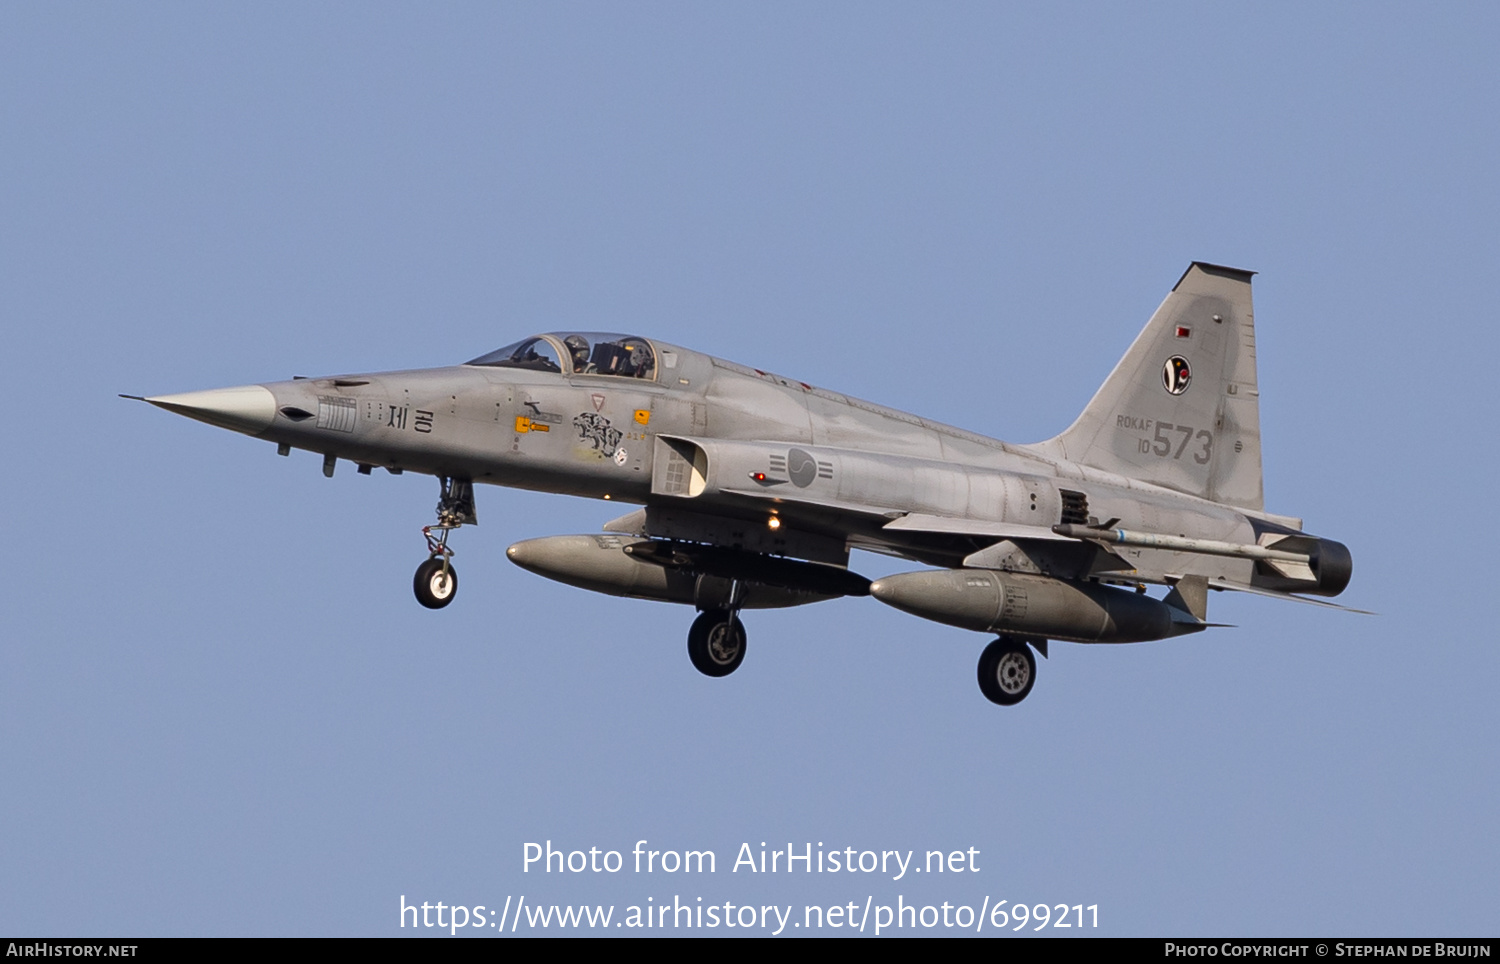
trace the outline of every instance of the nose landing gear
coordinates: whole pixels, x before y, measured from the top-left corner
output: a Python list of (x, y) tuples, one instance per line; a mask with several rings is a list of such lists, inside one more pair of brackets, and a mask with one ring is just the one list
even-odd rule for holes
[(450, 559), (456, 553), (447, 546), (449, 533), (465, 524), (477, 524), (472, 485), (472, 481), (442, 477), (440, 501), (437, 506), (438, 523), (423, 527), (423, 534), (428, 546), (429, 558), (418, 567), (414, 579), (414, 592), (419, 603), (430, 610), (444, 608), (455, 598), (458, 584), (456, 573)]
[(457, 576), (447, 556), (430, 558), (419, 565), (414, 578), (414, 592), (419, 603), (428, 609), (439, 609), (445, 607), (456, 596), (457, 586)]

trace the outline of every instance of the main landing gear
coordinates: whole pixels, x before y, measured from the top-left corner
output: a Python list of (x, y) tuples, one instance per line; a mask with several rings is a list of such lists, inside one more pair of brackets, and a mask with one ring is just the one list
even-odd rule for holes
[[(981, 654), (978, 664), (978, 684), (985, 697), (999, 705), (1013, 705), (1022, 701), (1030, 692), (1035, 681), (1037, 670), (1035, 659), (1027, 643), (1013, 637), (1001, 636), (990, 643)], [(1042, 647), (1045, 653), (1045, 642)]]
[(744, 584), (738, 580), (700, 575), (695, 583), (694, 596), (700, 614), (692, 625), (688, 637), (688, 653), (693, 666), (708, 677), (724, 677), (735, 671), (744, 659), (747, 635), (738, 615), (743, 598)]
[(735, 611), (730, 609), (710, 609), (701, 613), (693, 623), (688, 636), (688, 653), (693, 666), (708, 677), (723, 677), (735, 671), (744, 659), (746, 644), (746, 632)]
[(437, 507), (438, 523), (422, 528), (428, 546), (429, 558), (418, 567), (414, 579), (414, 592), (419, 603), (428, 609), (440, 609), (446, 606), (455, 598), (458, 585), (457, 576), (450, 559), (456, 553), (447, 546), (449, 533), (465, 524), (477, 524), (471, 481), (442, 477), (440, 500)]

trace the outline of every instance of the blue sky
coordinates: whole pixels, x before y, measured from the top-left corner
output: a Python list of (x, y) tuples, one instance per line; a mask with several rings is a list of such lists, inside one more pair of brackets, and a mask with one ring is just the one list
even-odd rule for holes
[[(0, 300), (7, 413), (0, 430), (0, 932), (39, 934), (396, 934), (399, 897), (497, 908), (509, 895), (543, 903), (947, 901), (1098, 904), (1102, 935), (1494, 934), (1497, 917), (1496, 649), (1485, 527), (1495, 476), (1494, 277), (1500, 254), (1495, 12), (1484, 5), (744, 5), (8, 4), (0, 12)], [(1381, 613), (1370, 618), (1217, 593), (1211, 616), (1239, 627), (1137, 647), (1055, 645), (1026, 704), (1004, 711), (979, 696), (973, 664), (986, 639), (856, 599), (750, 616), (747, 663), (727, 680), (701, 678), (685, 659), (686, 609), (588, 594), (542, 580), (504, 561), (513, 540), (597, 529), (616, 509), (567, 497), (484, 488), (478, 528), (457, 535), (464, 594), (440, 614), (420, 609), (409, 591), (437, 490), (431, 478), (319, 474), (319, 461), (116, 398), (305, 376), (453, 364), (542, 329), (637, 331), (1020, 443), (1052, 436), (1072, 420), (1191, 259), (1254, 268), (1267, 505), (1351, 546), (1356, 574), (1344, 601)], [(980, 871), (961, 878), (730, 874), (741, 842), (864, 850), (978, 849)], [(714, 849), (715, 876), (523, 873), (522, 844), (547, 840), (568, 849)], [(857, 556), (866, 575), (902, 570), (897, 560)]]

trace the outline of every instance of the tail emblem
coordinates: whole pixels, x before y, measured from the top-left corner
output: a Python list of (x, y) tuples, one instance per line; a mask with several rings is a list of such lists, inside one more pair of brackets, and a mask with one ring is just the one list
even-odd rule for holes
[(1165, 390), (1170, 394), (1176, 396), (1182, 395), (1187, 389), (1191, 380), (1191, 374), (1189, 365), (1186, 359), (1179, 355), (1174, 355), (1165, 362), (1162, 372), (1162, 380)]

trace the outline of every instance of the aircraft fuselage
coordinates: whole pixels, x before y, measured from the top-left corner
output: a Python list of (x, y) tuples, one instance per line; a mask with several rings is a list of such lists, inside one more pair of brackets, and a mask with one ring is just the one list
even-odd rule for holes
[[(535, 336), (458, 366), (303, 379), (145, 399), (177, 413), (323, 456), (325, 475), (345, 460), (361, 471), (422, 472), (443, 480), (438, 525), (426, 527), (430, 557), (418, 571), (414, 589), (425, 606), (441, 609), (457, 590), (446, 539), (453, 528), (477, 521), (473, 484), (524, 488), (645, 506), (605, 527), (615, 535), (547, 537), (510, 546), (511, 561), (550, 578), (602, 592), (692, 604), (703, 613), (689, 637), (694, 665), (710, 676), (733, 672), (745, 652), (738, 610), (865, 594), (924, 618), (1002, 635), (980, 658), (980, 686), (995, 703), (1017, 702), (1027, 694), (1036, 668), (1027, 644), (1044, 653), (1046, 637), (1091, 642), (1137, 642), (1203, 630), (1208, 589), (1232, 589), (1278, 596), (1339, 594), (1353, 569), (1345, 546), (1301, 532), (1301, 520), (1263, 512), (1257, 384), (1249, 272), (1194, 262), (1072, 427), (1044, 443), (1015, 445), (708, 355), (639, 337), (577, 332)], [(897, 574), (872, 582), (847, 570), (850, 548), (862, 548), (938, 566), (947, 571)], [(1125, 591), (1155, 583), (1174, 587), (1163, 600)]]

